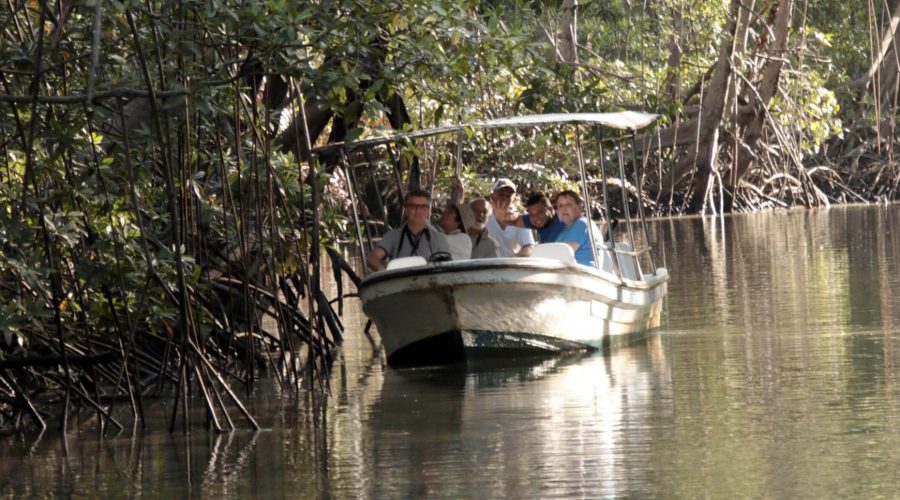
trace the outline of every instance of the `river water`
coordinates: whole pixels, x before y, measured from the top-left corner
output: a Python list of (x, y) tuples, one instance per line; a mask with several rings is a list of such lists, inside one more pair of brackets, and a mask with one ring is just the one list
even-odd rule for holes
[(264, 431), (168, 433), (166, 407), (145, 432), (127, 432), (101, 440), (90, 424), (71, 430), (66, 453), (56, 432), (0, 439), (0, 496), (150, 497), (525, 498), (629, 497), (633, 498), (736, 497), (771, 498), (897, 497), (900, 485), (900, 293), (900, 206), (874, 206), (742, 215), (717, 219), (679, 219), (652, 221), (651, 237), (665, 243), (659, 256), (672, 275), (661, 329), (648, 341), (612, 352), (537, 360), (412, 370), (385, 369), (360, 332), (364, 319), (354, 301), (344, 317), (349, 330), (342, 361), (334, 366), (329, 396), (315, 401), (264, 380), (250, 401)]

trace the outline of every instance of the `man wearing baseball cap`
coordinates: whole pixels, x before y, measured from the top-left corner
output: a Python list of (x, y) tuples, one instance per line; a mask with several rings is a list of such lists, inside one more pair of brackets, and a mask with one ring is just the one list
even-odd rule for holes
[(530, 257), (535, 242), (531, 230), (502, 222), (497, 217), (497, 213), (504, 215), (500, 218), (505, 221), (512, 218), (507, 215), (510, 211), (511, 202), (516, 192), (516, 186), (510, 179), (500, 178), (495, 181), (490, 199), (494, 212), (490, 216), (486, 224), (487, 233), (500, 244), (500, 255), (506, 257)]

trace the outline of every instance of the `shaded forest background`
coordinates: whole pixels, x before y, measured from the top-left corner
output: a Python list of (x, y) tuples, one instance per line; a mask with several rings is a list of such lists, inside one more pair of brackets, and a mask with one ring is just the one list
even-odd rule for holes
[[(57, 412), (62, 430), (72, 412), (88, 408), (105, 427), (118, 427), (123, 413), (143, 423), (142, 398), (161, 395), (176, 398), (170, 426), (189, 426), (189, 402), (199, 399), (211, 428), (233, 428), (232, 413), (256, 425), (241, 403), (238, 388), (248, 388), (261, 370), (271, 370), (280, 383), (313, 390), (333, 361), (342, 337), (342, 287), (333, 298), (321, 290), (318, 263), (327, 255), (338, 279), (357, 279), (335, 247), (338, 241), (356, 232), (346, 199), (357, 177), (346, 165), (309, 160), (312, 146), (381, 134), (518, 114), (637, 109), (661, 114), (660, 127), (640, 139), (638, 149), (646, 160), (645, 203), (656, 214), (743, 211), (767, 208), (897, 200), (900, 177), (895, 160), (899, 57), (895, 42), (900, 14), (899, 3), (771, 0), (555, 1), (192, 1), (6, 0), (0, 7), (0, 290), (0, 428), (43, 427)], [(467, 153), (462, 172), (477, 192), (500, 170), (528, 189), (551, 189), (571, 181), (559, 167), (573, 141), (567, 134), (541, 136), (526, 134), (513, 137), (482, 137), (483, 153)], [(402, 164), (404, 178), (446, 188), (452, 161), (425, 148)]]

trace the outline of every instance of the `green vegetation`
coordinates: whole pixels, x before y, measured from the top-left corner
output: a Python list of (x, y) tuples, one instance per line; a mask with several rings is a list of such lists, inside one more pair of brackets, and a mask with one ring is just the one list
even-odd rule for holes
[[(660, 133), (640, 143), (658, 167), (649, 172), (644, 187), (657, 213), (682, 213), (722, 206), (727, 210), (893, 198), (900, 178), (893, 162), (896, 58), (878, 56), (885, 13), (839, 2), (663, 2), (402, 1), (69, 1), (10, 0), (0, 7), (0, 289), (0, 429), (44, 424), (55, 401), (92, 408), (105, 423), (117, 425), (115, 401), (125, 395), (135, 419), (142, 420), (141, 397), (163, 393), (181, 400), (172, 413), (187, 426), (187, 393), (200, 394), (212, 427), (230, 428), (230, 414), (244, 410), (232, 386), (250, 384), (261, 367), (272, 368), (282, 383), (315, 388), (316, 374), (328, 368), (343, 333), (334, 303), (320, 288), (320, 250), (329, 249), (333, 269), (346, 270), (334, 243), (355, 232), (348, 201), (348, 170), (309, 159), (309, 146), (373, 134), (524, 113), (642, 109), (662, 114)], [(556, 189), (570, 182), (564, 169), (573, 133), (521, 134), (515, 137), (473, 136), (480, 149), (466, 148), (463, 175), (477, 188), (486, 186), (486, 177), (505, 170), (530, 189)], [(446, 190), (453, 155), (427, 144), (401, 162), (403, 176)], [(392, 168), (384, 167), (375, 180), (392, 179)], [(869, 30), (839, 28), (866, 24)]]

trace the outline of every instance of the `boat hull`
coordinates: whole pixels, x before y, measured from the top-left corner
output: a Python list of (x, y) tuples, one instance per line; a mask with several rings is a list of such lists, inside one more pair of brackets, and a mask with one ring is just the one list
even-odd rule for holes
[(481, 259), (477, 260), (441, 263), (373, 274), (362, 281), (360, 292), (364, 313), (376, 324), (390, 365), (395, 366), (456, 362), (472, 356), (525, 355), (607, 347), (632, 342), (659, 325), (663, 298), (666, 294), (667, 272), (662, 269), (640, 281), (622, 280), (607, 272), (545, 259)]

